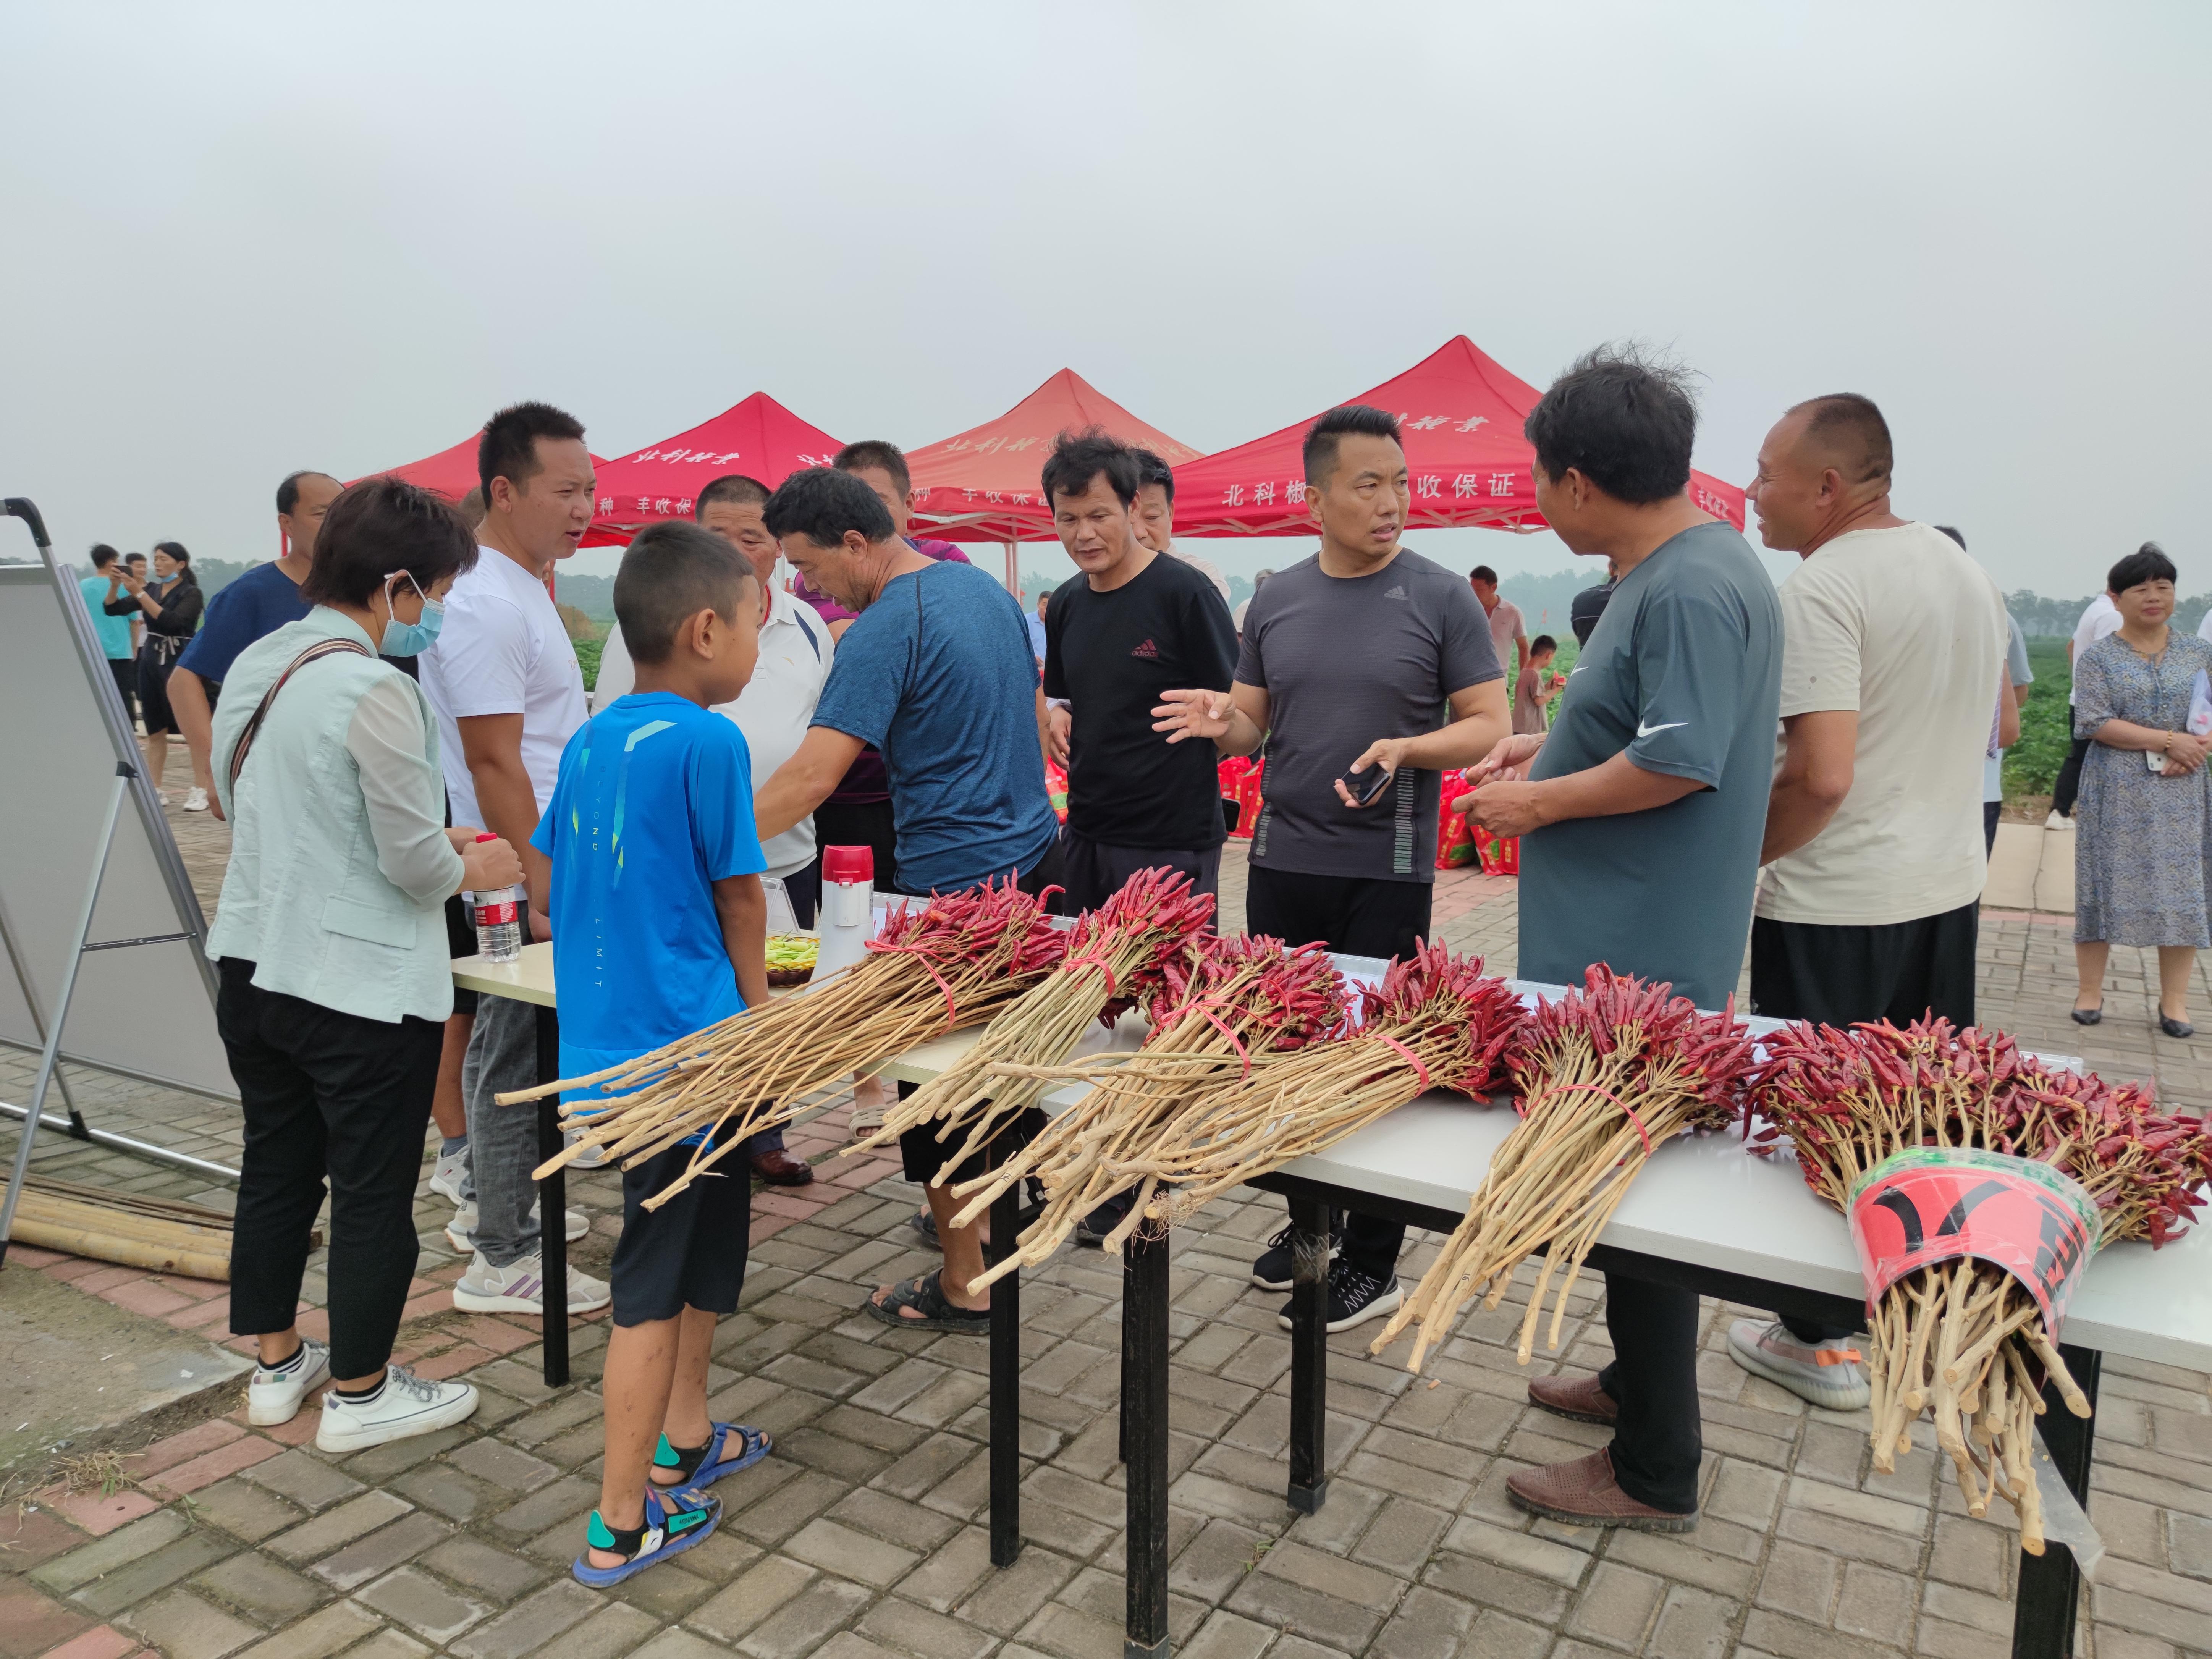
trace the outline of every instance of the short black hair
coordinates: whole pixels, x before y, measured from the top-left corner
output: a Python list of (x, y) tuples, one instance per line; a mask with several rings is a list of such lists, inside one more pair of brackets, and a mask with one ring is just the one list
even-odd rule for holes
[(1538, 635), (1529, 642), (1528, 652), (1531, 658), (1547, 652), (1556, 652), (1558, 647), (1556, 638), (1547, 634)]
[(1876, 404), (1863, 394), (1847, 393), (1826, 394), (1794, 404), (1788, 413), (1808, 412), (1805, 436), (1822, 441), (1846, 458), (1848, 482), (1861, 483), (1888, 481), (1893, 470), (1893, 452), (1890, 430)]
[(1495, 569), (1485, 564), (1478, 564), (1470, 573), (1470, 583), (1479, 580), (1486, 582), (1494, 586), (1498, 583), (1498, 578)]
[(289, 473), (279, 484), (276, 495), (276, 511), (282, 516), (290, 516), (296, 508), (300, 494), (300, 483), (302, 479), (312, 477), (328, 477), (333, 476), (313, 469), (304, 469)]
[(126, 564), (137, 563), (143, 564), (149, 562), (146, 554), (135, 552), (125, 556), (125, 561)]
[(106, 544), (95, 544), (90, 550), (89, 556), (93, 569), (98, 571), (121, 556), (112, 546)]
[(1950, 538), (1963, 550), (1966, 550), (1967, 544), (1961, 532), (1953, 526), (1945, 525), (1933, 526), (1941, 533)]
[(518, 491), (526, 489), (527, 481), (542, 468), (534, 446), (539, 438), (582, 441), (584, 427), (568, 413), (547, 403), (532, 401), (517, 404), (499, 410), (485, 423), (478, 446), (477, 464), (479, 483), (487, 507), (493, 497), (492, 483), (495, 477), (507, 477)]
[(1042, 469), (1041, 485), (1048, 507), (1054, 505), (1059, 495), (1081, 495), (1089, 489), (1094, 479), (1103, 475), (1125, 508), (1133, 503), (1144, 477), (1137, 451), (1095, 427), (1078, 432), (1062, 431), (1054, 437), (1053, 447)]
[(720, 502), (738, 504), (764, 505), (772, 493), (767, 485), (746, 475), (732, 474), (717, 477), (702, 488), (695, 498), (694, 520), (702, 516), (706, 507)]
[(1368, 405), (1349, 404), (1331, 409), (1318, 418), (1306, 434), (1303, 447), (1304, 477), (1310, 485), (1324, 486), (1334, 466), (1341, 438), (1347, 434), (1386, 438), (1402, 446), (1402, 435), (1398, 418), (1386, 411)]
[(1136, 447), (1132, 450), (1139, 465), (1139, 488), (1157, 484), (1164, 489), (1167, 502), (1172, 506), (1176, 493), (1173, 468), (1165, 459), (1148, 449)]
[(318, 536), (313, 563), (299, 592), (307, 603), (365, 605), (393, 572), (406, 572), (426, 595), (439, 580), (472, 568), (478, 555), (476, 537), (453, 505), (437, 494), (394, 477), (381, 474), (347, 487), (331, 503)]
[(837, 547), (848, 532), (859, 532), (870, 544), (889, 540), (896, 533), (894, 524), (882, 501), (868, 487), (842, 469), (816, 467), (788, 474), (763, 507), (765, 526), (773, 537), (802, 534), (819, 547)]
[(2177, 568), (2158, 544), (2150, 540), (2112, 566), (2107, 575), (2107, 592), (2117, 595), (2130, 587), (2154, 580), (2177, 581)]
[(870, 440), (847, 444), (833, 459), (833, 469), (848, 473), (861, 468), (881, 469), (889, 474), (902, 498), (912, 490), (909, 468), (902, 450), (888, 441)]
[(729, 543), (694, 523), (677, 520), (655, 522), (639, 532), (625, 550), (614, 580), (613, 604), (624, 642), (634, 662), (657, 664), (669, 659), (678, 629), (688, 618), (709, 609), (726, 620), (734, 620), (745, 599), (744, 584), (756, 579), (750, 563)]
[(1682, 494), (1687, 487), (1698, 412), (1686, 372), (1632, 345), (1605, 345), (1585, 354), (1553, 383), (1524, 421), (1523, 434), (1535, 448), (1537, 463), (1553, 481), (1575, 469), (1605, 495), (1633, 505), (1650, 505)]

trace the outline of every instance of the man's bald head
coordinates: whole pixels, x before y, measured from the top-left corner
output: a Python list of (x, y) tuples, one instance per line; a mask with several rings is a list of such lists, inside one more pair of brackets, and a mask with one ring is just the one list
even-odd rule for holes
[(1855, 486), (1888, 483), (1893, 469), (1893, 452), (1889, 428), (1876, 404), (1861, 394), (1838, 393), (1814, 398), (1792, 407), (1787, 413), (1802, 420), (1797, 442), (1826, 465), (1834, 467), (1846, 483)]

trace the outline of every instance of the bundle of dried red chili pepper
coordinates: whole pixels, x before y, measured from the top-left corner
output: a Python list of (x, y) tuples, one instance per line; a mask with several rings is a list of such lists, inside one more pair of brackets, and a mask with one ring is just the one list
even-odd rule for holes
[(1134, 1001), (1158, 984), (1162, 965), (1212, 926), (1215, 902), (1210, 896), (1193, 894), (1187, 877), (1163, 867), (1140, 871), (1097, 910), (1085, 913), (1066, 936), (1066, 952), (1051, 973), (999, 1012), (967, 1054), (887, 1112), (881, 1128), (844, 1149), (842, 1155), (896, 1140), (907, 1130), (935, 1124), (939, 1141), (964, 1137), (945, 1164), (940, 1181), (1033, 1106), (1052, 1083), (1047, 1075), (1009, 1076), (998, 1069), (1008, 1066), (1042, 1068), (1065, 1063), (1091, 1024), (1117, 1000)]
[[(1042, 1074), (1053, 1081), (1095, 1077), (1097, 1085), (996, 1171), (954, 1188), (968, 1202), (957, 1224), (972, 1222), (1002, 1190), (1030, 1175), (1038, 1177), (1046, 1197), (1041, 1214), (1021, 1236), (1020, 1249), (977, 1280), (978, 1287), (1024, 1266), (1048, 1260), (1084, 1218), (1110, 1199), (1133, 1189), (1138, 1196), (1123, 1224), (1104, 1239), (1105, 1249), (1115, 1252), (1143, 1220), (1158, 1178), (1130, 1172), (1127, 1160), (1166, 1130), (1178, 1113), (1208, 1089), (1248, 1074), (1271, 1056), (1299, 1051), (1340, 1028), (1349, 1006), (1344, 982), (1321, 945), (1290, 948), (1267, 936), (1205, 936), (1161, 965), (1161, 982), (1146, 1001), (1152, 1031), (1138, 1054), (1102, 1058), (1091, 1066), (1048, 1068)], [(1001, 1066), (994, 1075), (1036, 1075), (1031, 1069)]]
[(1600, 963), (1588, 969), (1585, 985), (1537, 1008), (1511, 1060), (1523, 1115), (1500, 1146), (1464, 1218), (1414, 1291), (1370, 1348), (1378, 1353), (1412, 1322), (1421, 1327), (1408, 1364), (1418, 1373), (1427, 1348), (1447, 1334), (1463, 1305), (1486, 1289), (1486, 1307), (1499, 1304), (1522, 1261), (1549, 1247), (1522, 1324), (1517, 1358), (1528, 1363), (1545, 1301), (1564, 1262), (1547, 1346), (1557, 1349), (1568, 1297), (1583, 1261), (1633, 1178), (1658, 1143), (1695, 1128), (1720, 1127), (1733, 1116), (1753, 1064), (1752, 1040), (1730, 1006), (1720, 1015), (1701, 1013), (1668, 986), (1618, 975)]
[(656, 1207), (750, 1135), (787, 1121), (804, 1107), (804, 1097), (936, 1036), (987, 1020), (1030, 988), (1060, 961), (1068, 936), (1046, 918), (1042, 902), (1006, 881), (891, 910), (863, 962), (796, 993), (781, 996), (617, 1067), (498, 1097), (502, 1104), (586, 1089), (619, 1098), (568, 1102), (562, 1121), (579, 1138), (535, 1172), (540, 1177), (575, 1158), (587, 1146), (604, 1146), (628, 1168), (706, 1128), (713, 1132), (682, 1177), (647, 1203)]
[[(2164, 1116), (2142, 1087), (2053, 1069), (2021, 1054), (2010, 1037), (1930, 1018), (1899, 1029), (1885, 1022), (1851, 1029), (1795, 1024), (1771, 1037), (1753, 1102), (1767, 1122), (1753, 1137), (1754, 1151), (1774, 1152), (1787, 1135), (1808, 1187), (1847, 1214), (1886, 1200), (1882, 1182), (1933, 1149), (2001, 1188), (2014, 1159), (2061, 1171), (2069, 1183), (2046, 1182), (2080, 1206), (2083, 1193), (2097, 1223), (2087, 1250), (2127, 1239), (2160, 1244), (2183, 1232), (2212, 1170), (2212, 1143), (2201, 1121)], [(2030, 1256), (1997, 1266), (1995, 1236), (1976, 1241), (1964, 1231), (1979, 1188), (1962, 1188), (1960, 1203), (1926, 1230), (1907, 1200), (1886, 1200), (1911, 1220), (1905, 1244), (1929, 1255), (1923, 1232), (1954, 1234), (1950, 1255), (1903, 1271), (1870, 1299), (1874, 1466), (1889, 1473), (1923, 1409), (1933, 1416), (1938, 1444), (1952, 1458), (1972, 1514), (1984, 1515), (1992, 1493), (2004, 1496), (2021, 1517), (2023, 1547), (2041, 1553), (2041, 1517), (2032, 1460), (2034, 1417), (2044, 1413), (2046, 1379), (2078, 1416), (2091, 1411), (2059, 1354), (2037, 1294), (2015, 1272)], [(2045, 1263), (2044, 1295), (2074, 1263)]]
[(1131, 1225), (1171, 1226), (1221, 1193), (1304, 1155), (1325, 1149), (1433, 1087), (1480, 1095), (1501, 1080), (1503, 1060), (1525, 1017), (1517, 999), (1504, 981), (1485, 974), (1480, 958), (1455, 957), (1442, 946), (1428, 945), (1393, 963), (1380, 985), (1362, 991), (1359, 1023), (1289, 1053), (1253, 1055), (1250, 1067), (1216, 1059), (1213, 1080), (1198, 1085), (1176, 1109), (1161, 1115), (1158, 1127), (1104, 1163), (1108, 1178), (1143, 1195)]

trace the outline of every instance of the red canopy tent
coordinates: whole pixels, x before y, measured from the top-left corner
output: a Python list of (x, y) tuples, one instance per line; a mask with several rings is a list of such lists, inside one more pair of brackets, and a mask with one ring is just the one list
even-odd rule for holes
[(598, 507), (585, 545), (624, 544), (644, 525), (665, 519), (691, 517), (696, 491), (717, 477), (740, 472), (772, 489), (793, 471), (829, 464), (842, 446), (839, 441), (799, 418), (764, 392), (757, 392), (699, 426), (598, 466)]
[(1006, 544), (1008, 588), (1018, 590), (1016, 544), (1053, 537), (1052, 515), (1038, 489), (1041, 465), (1059, 431), (1097, 426), (1121, 441), (1152, 450), (1174, 466), (1199, 459), (1200, 453), (1140, 421), (1071, 370), (1064, 368), (1002, 416), (989, 422), (908, 453), (917, 532), (954, 541), (995, 541)]
[[(1522, 421), (1541, 396), (1460, 335), (1404, 374), (1345, 402), (1372, 405), (1400, 416), (1413, 494), (1408, 528), (1476, 526), (1527, 532), (1546, 527), (1534, 503), (1531, 447), (1522, 435)], [(1285, 535), (1313, 531), (1304, 499), (1302, 446), (1312, 418), (1176, 468), (1176, 535)], [(1747, 502), (1742, 489), (1693, 470), (1689, 489), (1699, 507), (1742, 529)]]
[(382, 470), (362, 477), (390, 476), (398, 477), (458, 503), (479, 484), (477, 454), (481, 434), (480, 429), (447, 449), (401, 466)]

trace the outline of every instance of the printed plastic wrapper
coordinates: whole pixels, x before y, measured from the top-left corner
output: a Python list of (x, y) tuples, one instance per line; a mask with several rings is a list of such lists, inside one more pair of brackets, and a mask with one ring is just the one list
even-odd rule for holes
[(2041, 1162), (1981, 1150), (1923, 1147), (1898, 1152), (1869, 1170), (1854, 1187), (1849, 1206), (1850, 1229), (1867, 1287), (1869, 1310), (1891, 1285), (1917, 1268), (1966, 1256), (1989, 1263), (2021, 1281), (2041, 1309), (2045, 1329), (2056, 1340), (2068, 1303), (2099, 1240), (2100, 1225), (2094, 1202), (2074, 1179)]
[(1453, 810), (1454, 802), (1472, 789), (1457, 771), (1445, 772), (1441, 784), (1436, 868), (1443, 869), (1471, 864), (1478, 861), (1478, 834), (1466, 816)]
[(2209, 678), (2206, 671), (2199, 669), (2193, 677), (2190, 709), (2186, 723), (2188, 732), (2202, 738), (2212, 733), (2212, 678)]

